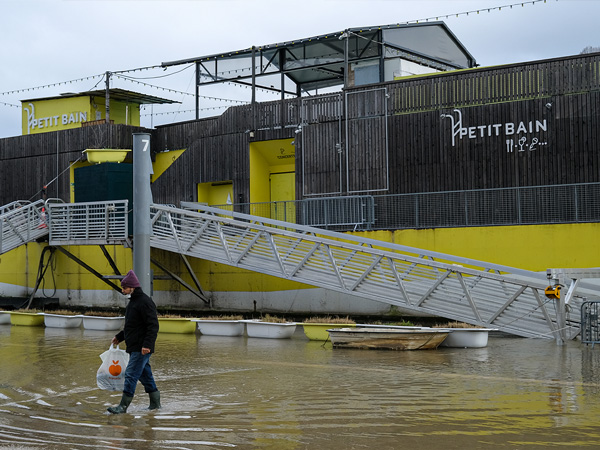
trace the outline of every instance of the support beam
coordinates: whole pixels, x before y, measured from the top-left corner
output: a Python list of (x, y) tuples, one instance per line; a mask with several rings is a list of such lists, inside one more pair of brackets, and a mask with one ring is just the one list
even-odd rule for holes
[(68, 251), (60, 246), (56, 246), (55, 249), (59, 251), (72, 260), (76, 262), (90, 272), (109, 286), (116, 291), (121, 293), (121, 287), (115, 284), (108, 280), (100, 273)]
[(173, 279), (178, 282), (208, 305), (210, 302), (204, 295), (202, 292), (198, 292), (194, 290), (192, 286), (191, 286), (178, 276), (169, 270), (164, 266), (160, 263), (154, 259), (152, 259), (151, 262), (160, 269), (166, 273)]

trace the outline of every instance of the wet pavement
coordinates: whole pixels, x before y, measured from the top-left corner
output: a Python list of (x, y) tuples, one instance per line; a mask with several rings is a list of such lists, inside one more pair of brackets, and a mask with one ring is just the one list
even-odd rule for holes
[(0, 325), (0, 448), (17, 449), (293, 449), (498, 449), (600, 448), (600, 346), (586, 346), (575, 340), (559, 347), (554, 341), (490, 336), (488, 347), (479, 349), (443, 349), (411, 352), (345, 349), (332, 349), (331, 345), (305, 339), (300, 326), (292, 338), (280, 340), (239, 337), (221, 337), (161, 333), (151, 363), (162, 397), (162, 410), (147, 411), (148, 398), (140, 384), (127, 414), (114, 416), (105, 411), (108, 406), (117, 404), (121, 394), (97, 389), (94, 376), (101, 362), (99, 355), (108, 348), (113, 332)]

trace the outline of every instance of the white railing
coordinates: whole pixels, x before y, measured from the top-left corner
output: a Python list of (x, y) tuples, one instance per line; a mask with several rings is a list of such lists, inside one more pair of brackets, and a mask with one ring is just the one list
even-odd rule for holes
[[(151, 207), (152, 230), (151, 246), (162, 249), (271, 275), (390, 304), (420, 314), (433, 315), (498, 329), (513, 334), (527, 337), (571, 339), (579, 333), (579, 315), (571, 314), (559, 323), (554, 302), (544, 295), (548, 282), (544, 274), (363, 238), (300, 225), (241, 214), (191, 203), (182, 203), (186, 210), (157, 204)], [(574, 311), (578, 311), (583, 298), (575, 295), (570, 303)]]
[(123, 243), (127, 238), (129, 234), (128, 226), (129, 222), (128, 200), (117, 200), (112, 201), (81, 203), (48, 203), (50, 236), (49, 241), (51, 245), (98, 245)]
[(39, 200), (35, 202), (23, 201), (16, 201), (4, 206), (0, 207), (0, 254), (5, 253), (19, 246), (43, 237), (48, 234), (48, 227), (46, 221), (46, 217), (43, 200)]

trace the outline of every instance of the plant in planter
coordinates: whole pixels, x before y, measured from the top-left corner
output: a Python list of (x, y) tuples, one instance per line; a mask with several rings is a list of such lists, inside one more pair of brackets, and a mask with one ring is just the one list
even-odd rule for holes
[(244, 318), (240, 315), (224, 315), (222, 316), (210, 316), (197, 319), (192, 319), (197, 325), (198, 329), (202, 335), (225, 336), (240, 336), (244, 334), (245, 324), (242, 320)]
[(188, 334), (194, 333), (196, 329), (196, 324), (192, 320), (192, 319), (175, 314), (161, 314), (158, 316), (159, 324), (159, 332), (167, 333)]
[(81, 326), (83, 317), (82, 315), (70, 310), (57, 310), (50, 313), (43, 313), (44, 319), (44, 323), (46, 327), (55, 328), (77, 328)]
[(324, 317), (312, 317), (305, 320), (302, 324), (304, 333), (309, 340), (327, 341), (329, 337), (328, 329), (337, 328), (355, 327), (356, 325), (355, 321), (346, 316), (347, 317), (333, 317), (328, 316)]
[(286, 319), (275, 316), (267, 315), (257, 320), (243, 320), (246, 324), (246, 330), (248, 337), (269, 338), (281, 339), (284, 338), (290, 338), (296, 330), (296, 322), (288, 322)]
[(85, 330), (98, 330), (102, 331), (111, 330), (120, 330), (124, 325), (125, 317), (116, 312), (108, 311), (88, 311), (83, 316), (83, 325)]
[(33, 309), (18, 309), (20, 310), (10, 311), (10, 321), (12, 325), (23, 326), (42, 326), (44, 323), (44, 318), (41, 310)]
[(494, 329), (486, 328), (480, 326), (459, 322), (450, 322), (440, 325), (435, 325), (434, 328), (450, 329), (450, 333), (442, 343), (441, 347), (470, 348), (479, 348), (486, 347), (488, 343), (489, 331), (494, 331)]

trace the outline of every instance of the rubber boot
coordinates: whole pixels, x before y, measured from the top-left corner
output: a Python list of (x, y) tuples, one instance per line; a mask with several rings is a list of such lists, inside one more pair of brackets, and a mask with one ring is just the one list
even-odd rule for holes
[(150, 401), (149, 410), (157, 409), (161, 408), (160, 399), (160, 391), (157, 390), (157, 391), (150, 393), (149, 394)]
[(128, 396), (124, 394), (123, 394), (119, 405), (114, 407), (110, 407), (106, 409), (113, 414), (119, 414), (126, 413), (128, 407), (132, 401), (133, 397)]

